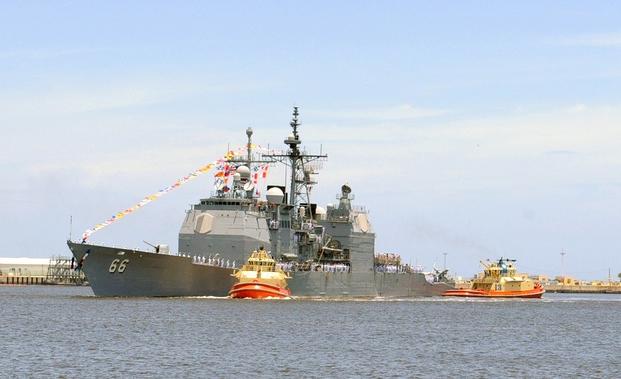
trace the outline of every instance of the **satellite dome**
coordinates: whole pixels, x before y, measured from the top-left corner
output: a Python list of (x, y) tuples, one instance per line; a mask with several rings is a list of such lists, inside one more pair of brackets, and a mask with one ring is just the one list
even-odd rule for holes
[(251, 173), (250, 174), (250, 169), (246, 166), (240, 166), (236, 169), (236, 173), (240, 175), (242, 179), (243, 178), (249, 178)]
[(320, 206), (317, 206), (315, 210), (315, 214), (314, 216), (316, 220), (326, 220), (327, 218), (327, 210), (324, 208)]
[(266, 198), (269, 203), (274, 204), (281, 204), (283, 200), (284, 196), (284, 195), (281, 189), (277, 187), (271, 187), (266, 193)]

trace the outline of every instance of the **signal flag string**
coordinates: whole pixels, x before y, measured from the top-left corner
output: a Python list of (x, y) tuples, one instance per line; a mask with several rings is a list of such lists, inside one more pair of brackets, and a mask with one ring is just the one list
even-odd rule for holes
[[(169, 186), (157, 192), (145, 197), (139, 202), (133, 206), (118, 212), (108, 219), (85, 231), (82, 236), (82, 242), (85, 243), (92, 234), (108, 226), (141, 208), (164, 195), (178, 188), (201, 175), (210, 171), (215, 165), (224, 160), (228, 160), (235, 156), (235, 151), (228, 151), (223, 158), (203, 166), (183, 177), (177, 180)], [(245, 148), (239, 148), (240, 152)]]
[[(85, 231), (82, 236), (82, 242), (85, 243), (92, 234), (108, 226), (141, 208), (164, 195), (178, 188), (201, 175), (207, 173), (216, 165), (220, 165), (247, 151), (247, 146), (243, 146), (234, 151), (232, 150), (227, 152), (224, 157), (201, 167), (184, 177), (177, 180), (169, 186), (157, 192), (145, 197), (139, 202), (133, 206), (118, 212), (108, 219)], [(259, 168), (262, 170), (262, 179), (267, 176), (268, 165), (263, 165)], [(252, 148), (257, 148), (262, 151), (269, 151), (257, 145), (252, 145)]]
[(162, 196), (205, 173), (209, 172), (216, 163), (217, 162), (212, 162), (177, 180), (171, 185), (157, 192), (145, 197), (139, 202), (133, 206), (124, 210), (118, 212), (110, 218), (96, 225), (92, 228), (85, 231), (82, 236), (82, 242), (86, 242), (92, 234), (134, 212)]

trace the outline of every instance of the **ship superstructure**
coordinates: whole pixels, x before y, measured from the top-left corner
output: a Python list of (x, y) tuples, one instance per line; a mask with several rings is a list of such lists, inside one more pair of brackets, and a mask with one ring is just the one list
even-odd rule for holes
[(270, 231), (266, 221), (268, 210), (264, 201), (260, 201), (252, 176), (257, 164), (271, 164), (273, 160), (266, 160), (254, 154), (252, 150), (252, 140), (253, 130), (249, 127), (246, 132), (248, 138), (247, 145), (247, 154), (244, 158), (234, 154), (223, 163), (223, 176), (231, 177), (229, 181), (217, 178), (214, 194), (208, 198), (201, 199), (199, 203), (193, 205), (187, 212), (179, 233), (179, 251), (184, 254), (201, 257), (218, 257), (239, 263), (245, 262), (250, 251), (256, 250), (258, 245), (270, 245)]

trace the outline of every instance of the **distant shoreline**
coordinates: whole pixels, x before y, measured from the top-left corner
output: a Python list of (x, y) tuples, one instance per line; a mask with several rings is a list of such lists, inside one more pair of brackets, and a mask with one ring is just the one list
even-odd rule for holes
[(554, 285), (552, 284), (548, 285), (544, 285), (546, 292), (551, 293), (578, 293), (601, 294), (621, 294), (621, 286), (617, 285), (604, 285), (600, 286), (582, 285), (574, 285), (570, 286), (566, 285)]

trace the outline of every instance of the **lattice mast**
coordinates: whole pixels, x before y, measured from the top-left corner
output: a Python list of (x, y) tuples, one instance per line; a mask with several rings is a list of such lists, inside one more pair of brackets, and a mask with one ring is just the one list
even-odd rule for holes
[[(307, 153), (300, 150), (300, 146), (301, 142), (297, 128), (301, 125), (299, 121), (299, 109), (296, 105), (293, 109), (293, 116), (290, 125), (292, 128), (292, 133), (283, 141), (289, 148), (287, 154), (277, 154), (264, 156), (277, 159), (291, 168), (291, 176), (289, 186), (289, 193), (288, 204), (292, 206), (294, 211), (291, 216), (292, 222), (300, 224), (306, 216), (299, 213), (300, 204), (310, 204), (310, 194), (312, 187), (316, 183), (313, 177), (319, 165), (311, 162), (321, 162), (327, 160), (327, 155), (323, 154), (316, 155)], [(310, 206), (308, 215), (313, 218), (311, 207)]]

